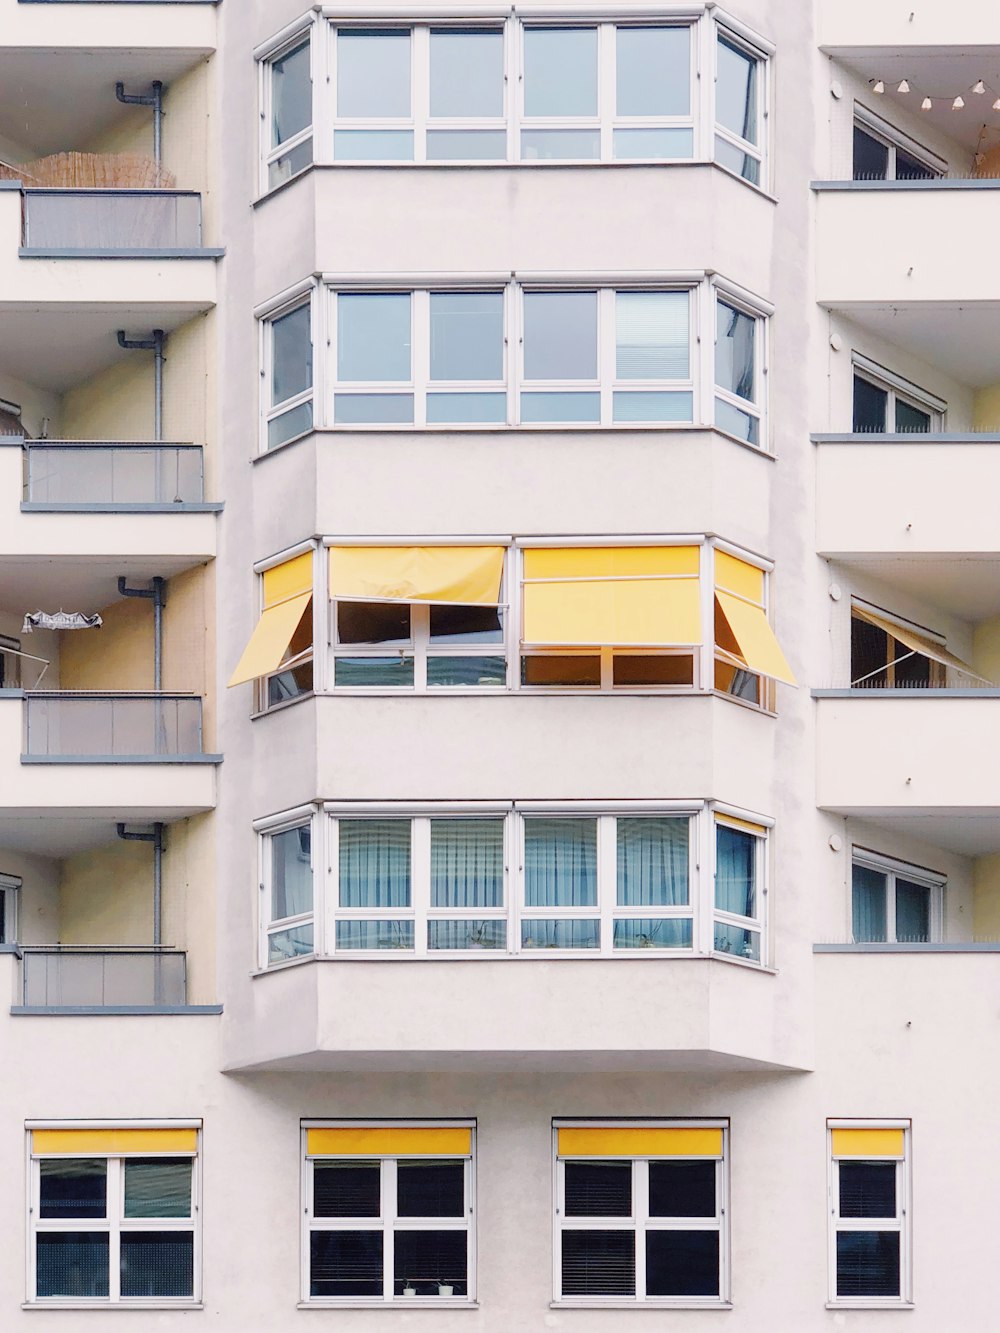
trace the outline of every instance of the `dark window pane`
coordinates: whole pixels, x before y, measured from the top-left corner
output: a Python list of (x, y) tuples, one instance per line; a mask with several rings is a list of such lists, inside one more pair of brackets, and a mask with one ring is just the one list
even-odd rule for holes
[(719, 1232), (713, 1231), (660, 1230), (646, 1233), (647, 1296), (718, 1296), (720, 1292), (719, 1281)]
[(338, 1232), (312, 1232), (310, 1236), (310, 1295), (324, 1297), (354, 1297), (383, 1296), (383, 1237), (381, 1231)]
[(839, 1171), (840, 1216), (844, 1218), (894, 1218), (896, 1214), (896, 1165), (892, 1162), (840, 1162)]
[(463, 1217), (465, 1210), (465, 1165), (463, 1161), (415, 1161), (399, 1161), (397, 1168), (397, 1212), (400, 1217)]
[(616, 654), (613, 660), (613, 682), (615, 686), (646, 686), (692, 685), (693, 681), (694, 662), (693, 657), (685, 655), (675, 656), (645, 656)]
[(927, 942), (930, 938), (930, 903), (931, 889), (927, 886), (896, 878), (896, 940), (902, 942)]
[(853, 136), (853, 179), (858, 180), (886, 180), (888, 165), (888, 147), (858, 126), (855, 126)]
[(851, 1231), (837, 1233), (837, 1295), (849, 1297), (898, 1297), (900, 1293), (900, 1233)]
[(102, 1218), (106, 1216), (106, 1185), (107, 1165), (105, 1159), (52, 1159), (40, 1161), (40, 1203), (39, 1214), (41, 1218)]
[(38, 1233), (36, 1255), (37, 1259), (36, 1294), (39, 1299), (50, 1297), (107, 1297), (109, 1293), (109, 1241), (107, 1233), (60, 1233)]
[(567, 1296), (591, 1296), (618, 1295), (633, 1296), (635, 1292), (635, 1233), (629, 1230), (589, 1230), (585, 1231), (563, 1231), (562, 1236), (562, 1295)]
[(566, 1162), (565, 1167), (565, 1214), (571, 1217), (630, 1216), (632, 1211), (632, 1162)]
[(891, 640), (891, 653), (894, 664), (894, 678), (896, 687), (925, 687), (930, 685), (931, 677), (931, 664), (930, 659), (914, 651), (896, 640)]
[(928, 433), (931, 428), (931, 417), (929, 413), (897, 398), (895, 410), (895, 430), (899, 433)]
[[(468, 1239), (465, 1229), (440, 1231), (395, 1231), (394, 1294), (401, 1295), (405, 1286), (415, 1288), (418, 1296), (466, 1296), (468, 1291), (467, 1282), (467, 1261)], [(452, 1292), (440, 1290), (441, 1286), (451, 1286)]]
[(430, 610), (430, 638), (435, 643), (502, 643), (503, 637), (499, 609), (494, 607), (445, 605), (431, 605)]
[(887, 937), (887, 906), (886, 899), (887, 875), (870, 867), (855, 864), (852, 869), (852, 927), (855, 942), (884, 942)]
[(193, 1232), (123, 1232), (121, 1239), (121, 1297), (191, 1297), (193, 1293)]
[(923, 163), (901, 149), (897, 148), (896, 153), (896, 170), (895, 175), (897, 180), (935, 179), (936, 173)]
[(354, 602), (342, 601), (337, 604), (337, 630), (339, 643), (408, 643), (410, 639), (410, 608), (407, 604)]
[(125, 1218), (186, 1218), (191, 1216), (192, 1162), (190, 1158), (171, 1159), (155, 1158), (151, 1159), (127, 1159), (125, 1163)]
[(881, 433), (887, 430), (887, 392), (855, 374), (854, 379), (853, 418), (853, 432), (858, 433)]
[(697, 1161), (655, 1162), (649, 1163), (649, 1210), (651, 1216), (668, 1217), (716, 1217), (716, 1164), (714, 1160)]
[(530, 686), (600, 686), (601, 668), (600, 658), (580, 655), (540, 655), (522, 657), (522, 684)]
[(863, 620), (856, 616), (852, 616), (851, 627), (851, 684), (860, 688), (886, 687), (887, 679), (886, 669), (889, 659), (889, 646), (888, 637), (884, 630)]
[(313, 1168), (314, 1216), (319, 1217), (378, 1217), (380, 1213), (380, 1167), (378, 1163), (364, 1162), (315, 1162)]

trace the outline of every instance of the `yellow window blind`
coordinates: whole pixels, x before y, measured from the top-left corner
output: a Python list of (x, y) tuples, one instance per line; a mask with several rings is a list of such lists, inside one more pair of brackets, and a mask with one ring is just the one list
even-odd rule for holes
[(360, 546), (329, 548), (329, 594), (331, 598), (382, 601), (425, 602), (461, 605), (495, 605), (499, 604), (505, 548), (497, 546)]
[(265, 610), (279, 603), (312, 591), (313, 579), (313, 554), (309, 551), (265, 571), (263, 575), (263, 603)]
[(967, 677), (984, 683), (988, 683), (966, 663), (942, 645), (910, 628), (898, 624), (864, 608), (853, 606), (852, 617), (879, 628), (905, 647), (928, 658), (954, 670)]
[(307, 1152), (309, 1156), (344, 1155), (372, 1156), (389, 1155), (434, 1155), (467, 1156), (471, 1153), (471, 1129), (467, 1127), (434, 1127), (385, 1126), (369, 1127), (308, 1128), (307, 1133)]
[(228, 683), (229, 687), (269, 674), (278, 668), (312, 600), (312, 552), (307, 552), (263, 572), (263, 610), (259, 621)]
[(725, 552), (717, 549), (715, 553), (715, 585), (717, 590), (728, 591), (764, 607), (765, 576), (763, 570)]
[(81, 1128), (77, 1129), (49, 1129), (32, 1131), (32, 1152), (37, 1155), (85, 1155), (89, 1154), (110, 1155), (133, 1154), (194, 1154), (197, 1148), (197, 1130), (189, 1128)]
[(835, 1158), (885, 1158), (902, 1159), (904, 1155), (904, 1130), (900, 1128), (853, 1128), (833, 1128), (832, 1133), (832, 1153)]
[(558, 1129), (558, 1153), (564, 1157), (587, 1156), (608, 1157), (657, 1156), (722, 1157), (723, 1132), (720, 1127), (589, 1127), (562, 1127)]
[(717, 813), (715, 817), (715, 822), (720, 825), (745, 831), (757, 836), (765, 836), (767, 832), (766, 827), (741, 818)]
[(725, 552), (715, 550), (715, 600), (717, 615), (717, 645), (737, 659), (750, 671), (794, 686), (796, 682), (789, 665), (768, 621), (764, 605), (764, 574), (762, 570)]

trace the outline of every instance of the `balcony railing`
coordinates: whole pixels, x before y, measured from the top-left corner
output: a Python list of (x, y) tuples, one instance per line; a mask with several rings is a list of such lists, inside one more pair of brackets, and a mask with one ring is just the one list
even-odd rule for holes
[(202, 754), (202, 701), (199, 696), (149, 693), (33, 692), (25, 696), (25, 756), (69, 761), (108, 760), (174, 761)]
[(199, 446), (174, 444), (65, 442), (26, 442), (24, 496), (26, 502), (62, 506), (179, 504), (202, 503), (204, 499), (203, 451)]
[(202, 248), (201, 197), (198, 193), (160, 189), (60, 189), (32, 188), (23, 191), (23, 243), (26, 249), (65, 252), (141, 253), (147, 251), (188, 251)]
[(186, 952), (158, 948), (126, 947), (98, 948), (64, 946), (60, 947), (31, 947), (22, 949), (22, 971), (21, 1004), (33, 1008), (185, 1006), (186, 1002)]

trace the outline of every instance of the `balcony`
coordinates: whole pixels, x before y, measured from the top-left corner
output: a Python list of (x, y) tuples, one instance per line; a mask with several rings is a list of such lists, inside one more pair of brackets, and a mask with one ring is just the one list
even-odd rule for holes
[(192, 696), (160, 694), (32, 693), (25, 696), (25, 737), (24, 762), (82, 763), (107, 762), (180, 763), (199, 762), (206, 758), (202, 751), (202, 699)]
[[(837, 54), (861, 51), (867, 48), (882, 48), (882, 58), (913, 48), (936, 48), (951, 59), (954, 55), (1000, 45), (1000, 14), (993, 0), (956, 0), (948, 5), (936, 4), (914, 5), (911, 0), (881, 0), (874, 5), (868, 0), (821, 0), (818, 16), (819, 45), (826, 51)], [(963, 85), (960, 77), (956, 86)]]
[(111, 948), (61, 946), (31, 946), (22, 948), (20, 1011), (89, 1010), (124, 1012), (149, 1009), (184, 1009), (187, 1005), (187, 954), (182, 951), (149, 947), (120, 946)]
[(151, 255), (155, 257), (181, 257), (203, 248), (200, 194), (168, 189), (144, 190), (27, 189), (23, 190), (23, 255), (56, 256), (96, 255), (106, 257), (129, 255)]
[[(4, 35), (4, 47), (23, 61), (37, 62), (42, 54), (51, 57), (57, 53), (87, 51), (89, 61), (99, 61), (106, 51), (134, 66), (137, 55), (152, 51), (203, 57), (211, 53), (216, 46), (217, 18), (214, 0), (166, 0), (161, 4), (130, 0), (33, 0), (0, 0), (0, 27)], [(123, 78), (127, 71), (121, 70), (113, 77)]]

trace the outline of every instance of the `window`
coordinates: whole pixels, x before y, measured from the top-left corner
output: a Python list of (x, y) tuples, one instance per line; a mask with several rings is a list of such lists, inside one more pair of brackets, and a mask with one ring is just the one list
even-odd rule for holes
[(310, 165), (313, 159), (312, 120), (311, 38), (308, 33), (297, 36), (281, 50), (268, 58), (264, 65), (265, 187), (272, 189)]
[(265, 347), (264, 364), (266, 368), (264, 413), (265, 421), (266, 447), (270, 449), (311, 430), (313, 426), (313, 354), (311, 302), (306, 299), (269, 317), (263, 325)]
[(946, 879), (943, 875), (856, 848), (852, 864), (852, 929), (854, 942), (873, 942), (924, 943), (940, 939), (942, 931), (943, 895)]
[(17, 913), (18, 895), (22, 882), (18, 877), (0, 874), (0, 944), (11, 945), (17, 942)]
[(555, 1126), (556, 1182), (556, 1235), (555, 1300), (576, 1305), (657, 1304), (680, 1306), (717, 1305), (726, 1299), (728, 1282), (727, 1125), (721, 1122), (653, 1122), (610, 1125), (563, 1121)]
[(20, 639), (5, 635), (0, 635), (0, 689), (7, 688), (20, 688), (22, 678), (21, 665), (22, 659)]
[(872, 605), (855, 600), (851, 607), (851, 688), (875, 689), (925, 688), (950, 686), (953, 682), (965, 687), (987, 683), (969, 665), (946, 648), (943, 637)]
[(761, 184), (764, 94), (762, 77), (764, 62), (759, 54), (727, 30), (718, 33), (716, 52), (716, 91), (715, 160), (755, 186)]
[(260, 580), (262, 612), (250, 640), (228, 683), (229, 687), (255, 680), (255, 704), (259, 712), (313, 690), (313, 617), (312, 613), (313, 553), (311, 549), (297, 556), (283, 560), (265, 569)]
[(872, 362), (856, 355), (854, 359), (853, 402), (853, 432), (858, 433), (923, 433), (943, 429), (945, 403)]
[(865, 113), (864, 119), (856, 119), (853, 131), (853, 180), (923, 180), (934, 179), (944, 174), (944, 164), (870, 113)]
[(311, 821), (306, 819), (272, 830), (262, 839), (263, 873), (261, 878), (262, 910), (260, 915), (263, 938), (262, 966), (270, 966), (314, 953), (315, 908)]
[(715, 825), (716, 846), (713, 950), (755, 963), (767, 962), (764, 952), (765, 859), (766, 832), (761, 826), (718, 814)]
[(29, 1301), (55, 1304), (133, 1305), (164, 1306), (197, 1301), (200, 1286), (198, 1152), (199, 1129), (188, 1126), (137, 1128), (32, 1128), (30, 1132), (30, 1213), (32, 1234), (29, 1270)]
[(747, 308), (740, 308), (729, 299), (719, 295), (716, 304), (715, 379), (715, 424), (721, 429), (751, 444), (761, 444), (761, 428), (762, 371), (758, 334), (761, 318)]
[(304, 1300), (311, 1303), (457, 1305), (475, 1300), (474, 1247), (474, 1125), (468, 1122), (431, 1125), (413, 1122), (396, 1124), (310, 1125), (304, 1128)]
[(831, 1211), (830, 1246), (831, 1301), (839, 1305), (876, 1306), (908, 1303), (910, 1287), (909, 1122), (861, 1122), (833, 1121), (829, 1122)]

